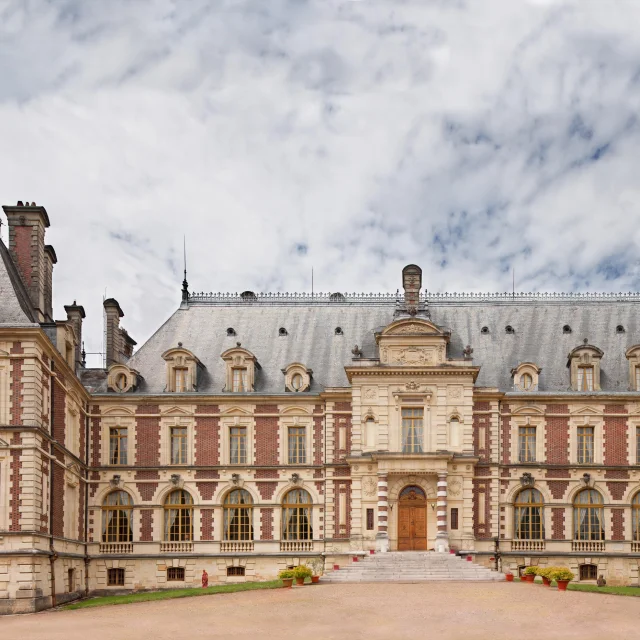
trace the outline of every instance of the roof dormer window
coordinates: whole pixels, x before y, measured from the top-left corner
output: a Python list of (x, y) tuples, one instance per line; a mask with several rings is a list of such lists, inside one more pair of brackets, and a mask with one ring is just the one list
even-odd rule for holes
[(236, 347), (227, 350), (221, 356), (226, 363), (226, 383), (223, 390), (238, 393), (253, 392), (255, 389), (255, 373), (260, 367), (255, 356), (249, 351), (241, 347), (241, 343), (237, 343)]
[(107, 378), (107, 386), (109, 390), (118, 393), (125, 393), (134, 390), (137, 385), (139, 375), (138, 372), (123, 364), (114, 364), (109, 368)]
[(517, 391), (530, 392), (538, 390), (539, 377), (541, 370), (536, 364), (529, 362), (525, 362), (520, 364), (515, 368), (511, 372), (514, 379), (514, 389)]
[(586, 338), (584, 344), (572, 350), (569, 355), (567, 365), (570, 370), (570, 374), (571, 388), (575, 391), (583, 391), (587, 392), (600, 390), (600, 360), (605, 353), (598, 348), (592, 345), (587, 344)]
[(640, 391), (640, 345), (635, 345), (628, 349), (625, 354), (629, 364), (629, 389), (635, 391)]
[(166, 391), (174, 393), (180, 393), (191, 392), (197, 390), (198, 374), (198, 370), (204, 367), (195, 355), (187, 349), (183, 348), (182, 343), (178, 343), (178, 347), (166, 351), (162, 356), (166, 363)]
[(285, 391), (300, 392), (309, 390), (311, 382), (312, 371), (300, 363), (293, 363), (281, 370), (285, 376)]

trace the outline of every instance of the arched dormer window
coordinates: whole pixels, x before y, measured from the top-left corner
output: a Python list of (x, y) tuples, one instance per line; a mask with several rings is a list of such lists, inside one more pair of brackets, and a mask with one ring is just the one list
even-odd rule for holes
[(133, 501), (130, 495), (126, 492), (120, 490), (109, 493), (104, 500), (102, 507), (102, 543), (123, 543), (132, 542), (133, 538), (132, 532), (133, 530), (132, 520), (133, 506)]
[(190, 351), (182, 347), (182, 343), (179, 343), (177, 348), (170, 349), (163, 353), (162, 356), (166, 363), (166, 389), (168, 392), (179, 393), (191, 392), (197, 390), (198, 375), (198, 368), (205, 368), (195, 355)]
[(249, 351), (241, 347), (241, 343), (237, 343), (236, 347), (226, 350), (221, 356), (226, 364), (226, 383), (223, 391), (239, 393), (253, 392), (255, 383), (255, 372), (260, 366), (255, 356)]
[(124, 393), (135, 390), (139, 376), (138, 372), (123, 364), (114, 364), (108, 369), (107, 380), (107, 385), (109, 390), (118, 393)]
[(629, 388), (633, 391), (640, 391), (640, 345), (636, 345), (631, 347), (626, 351), (625, 355), (629, 363)]
[(584, 541), (599, 541), (604, 540), (604, 530), (603, 503), (602, 496), (595, 489), (585, 489), (578, 494), (574, 500), (574, 539)]
[(584, 344), (574, 349), (569, 353), (568, 358), (567, 366), (570, 370), (571, 388), (575, 391), (598, 391), (601, 389), (600, 384), (600, 361), (604, 354), (604, 352), (595, 346), (587, 344), (585, 340)]
[(529, 362), (519, 363), (519, 365), (511, 370), (514, 382), (514, 390), (517, 391), (530, 392), (538, 390), (539, 376), (541, 370), (536, 364)]
[(525, 540), (539, 540), (544, 539), (544, 500), (538, 489), (528, 488), (519, 492), (514, 503), (514, 538)]
[(285, 377), (285, 387), (286, 391), (295, 392), (299, 392), (308, 391), (310, 387), (312, 374), (313, 372), (302, 364), (297, 362), (289, 365), (285, 368), (282, 371)]

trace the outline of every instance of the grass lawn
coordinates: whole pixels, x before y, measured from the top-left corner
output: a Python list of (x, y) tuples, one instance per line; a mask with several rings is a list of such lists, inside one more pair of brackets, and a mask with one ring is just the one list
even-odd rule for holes
[[(627, 596), (640, 597), (640, 587), (616, 586), (609, 586), (599, 587), (594, 584), (585, 584), (570, 582), (568, 586), (568, 590), (606, 594)], [(537, 586), (542, 584), (541, 580), (536, 580), (535, 585)], [(515, 578), (513, 582), (522, 582), (519, 578)], [(557, 587), (556, 583), (552, 581), (552, 587)]]
[(153, 601), (215, 594), (267, 589), (281, 588), (283, 583), (279, 580), (263, 582), (251, 582), (219, 585), (206, 588), (196, 588), (155, 591), (90, 598), (61, 606), (61, 609), (69, 610), (114, 605)]

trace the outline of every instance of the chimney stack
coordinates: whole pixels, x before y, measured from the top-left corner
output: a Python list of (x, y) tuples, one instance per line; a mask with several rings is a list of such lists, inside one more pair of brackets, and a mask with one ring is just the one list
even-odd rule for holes
[(125, 364), (133, 353), (133, 347), (138, 343), (130, 337), (125, 329), (120, 326), (120, 320), (124, 315), (117, 301), (113, 297), (104, 301), (103, 305), (105, 313), (106, 337), (105, 352), (106, 350), (106, 369), (116, 363), (120, 363)]
[(81, 354), (82, 348), (82, 327), (83, 319), (86, 318), (84, 309), (81, 305), (77, 305), (75, 299), (72, 305), (66, 305), (64, 308), (67, 314), (67, 321), (70, 323), (74, 330), (76, 341), (74, 356), (75, 368), (76, 370), (83, 367), (83, 359)]
[(52, 272), (56, 259), (52, 247), (45, 249), (45, 229), (50, 226), (48, 215), (45, 208), (32, 203), (19, 201), (16, 206), (2, 206), (7, 217), (9, 229), (9, 251), (27, 289), (33, 306), (36, 311), (39, 322), (52, 322), (51, 294), (52, 286)]
[(402, 276), (404, 292), (404, 301), (406, 310), (412, 315), (417, 315), (419, 306), (419, 297), (422, 284), (422, 271), (420, 267), (412, 264), (405, 267), (402, 272)]

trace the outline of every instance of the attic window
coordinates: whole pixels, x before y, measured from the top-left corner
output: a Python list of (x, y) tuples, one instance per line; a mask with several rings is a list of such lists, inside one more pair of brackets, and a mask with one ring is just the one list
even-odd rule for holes
[(236, 332), (233, 328), (229, 327), (226, 332), (227, 334), (227, 336), (236, 336)]
[(572, 333), (572, 331), (571, 327), (567, 324), (563, 326), (563, 332), (564, 334), (568, 334)]
[(279, 336), (287, 336), (288, 334), (286, 328), (282, 327), (280, 328), (279, 329)]
[(257, 300), (257, 297), (255, 293), (251, 291), (245, 291), (240, 294), (243, 301), (253, 301)]
[(343, 331), (341, 327), (336, 327), (335, 330), (335, 335), (343, 335)]
[(620, 334), (625, 332), (625, 329), (623, 325), (617, 325), (616, 329), (616, 333)]
[(481, 329), (481, 333), (484, 334), (488, 334), (489, 332), (489, 328), (487, 326), (483, 326)]
[(508, 334), (514, 334), (515, 332), (512, 326), (511, 325), (507, 325), (505, 328), (505, 332)]
[(335, 292), (337, 293), (332, 293), (329, 298), (330, 302), (341, 302), (345, 301), (345, 298), (343, 294), (339, 293)]

